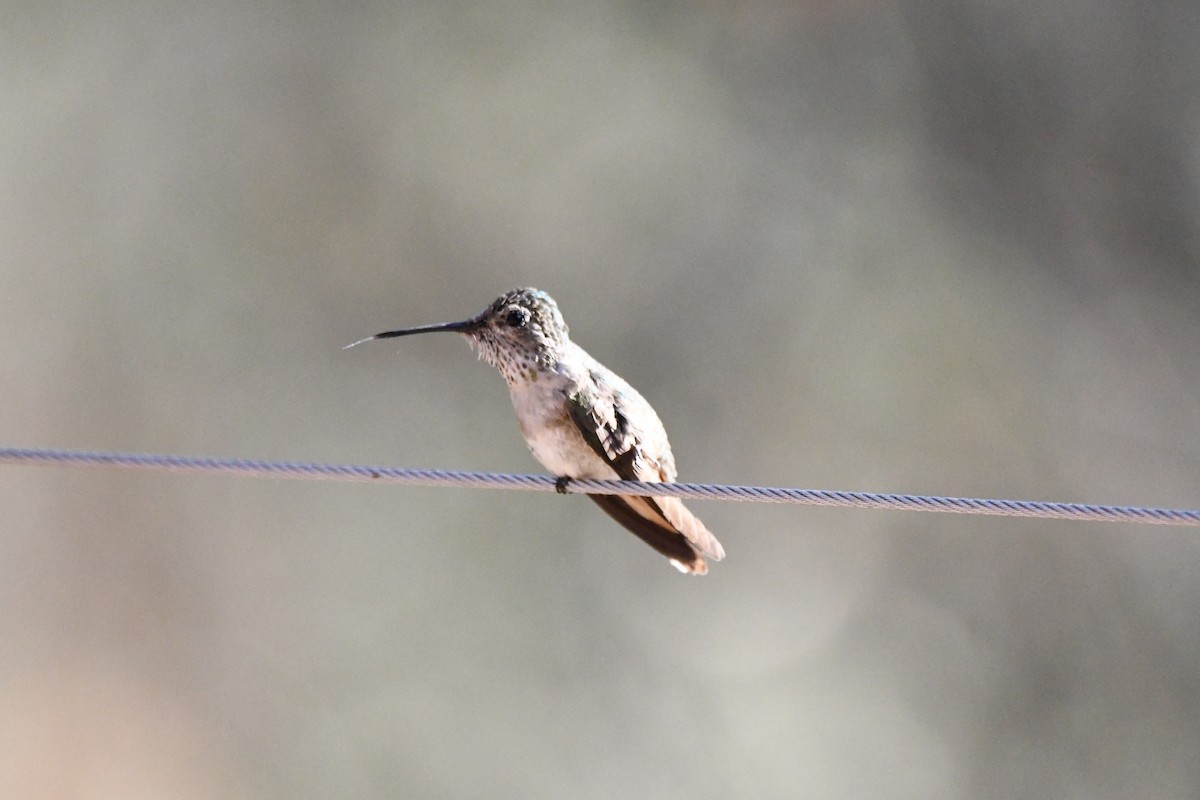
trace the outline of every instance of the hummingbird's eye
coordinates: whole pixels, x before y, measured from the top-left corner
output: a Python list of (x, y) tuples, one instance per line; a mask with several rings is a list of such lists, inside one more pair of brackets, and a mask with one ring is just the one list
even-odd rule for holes
[(528, 314), (524, 309), (518, 308), (514, 308), (508, 312), (505, 318), (506, 325), (513, 327), (522, 327), (528, 322)]

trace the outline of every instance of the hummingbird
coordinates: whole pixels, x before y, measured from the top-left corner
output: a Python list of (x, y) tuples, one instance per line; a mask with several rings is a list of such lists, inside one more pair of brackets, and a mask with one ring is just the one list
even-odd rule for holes
[[(347, 345), (347, 349), (368, 341), (441, 331), (463, 334), (481, 359), (498, 369), (506, 382), (522, 434), (534, 457), (557, 477), (561, 493), (571, 479), (628, 480), (671, 483), (676, 479), (676, 466), (664, 426), (653, 408), (635, 389), (568, 338), (568, 328), (555, 301), (546, 292), (524, 287), (501, 295), (479, 314), (463, 321), (425, 325), (383, 332)], [(725, 553), (715, 536), (677, 498), (587, 495), (611, 517), (664, 556), (681, 572), (698, 575), (707, 574), (706, 557), (719, 561)]]

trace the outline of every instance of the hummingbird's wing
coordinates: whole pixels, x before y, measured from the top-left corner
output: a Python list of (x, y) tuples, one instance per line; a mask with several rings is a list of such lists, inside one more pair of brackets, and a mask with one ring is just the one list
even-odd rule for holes
[[(622, 479), (650, 482), (673, 482), (675, 475), (669, 445), (657, 416), (643, 398), (631, 389), (626, 391), (593, 370), (590, 380), (568, 397), (571, 418), (586, 442)], [(614, 519), (685, 571), (695, 574), (706, 574), (707, 566), (704, 555), (719, 561), (724, 555), (723, 548), (710, 531), (676, 498), (630, 497), (610, 495), (588, 495), (592, 500)], [(645, 420), (647, 429), (640, 428), (630, 420)]]

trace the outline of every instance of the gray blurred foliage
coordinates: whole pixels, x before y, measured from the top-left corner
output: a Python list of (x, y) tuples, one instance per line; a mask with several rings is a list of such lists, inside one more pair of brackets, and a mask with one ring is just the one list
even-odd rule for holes
[[(5, 443), (533, 471), (499, 378), (449, 335), (340, 351), (341, 345), (386, 327), (461, 318), (512, 286), (537, 285), (557, 297), (577, 340), (642, 390), (666, 419), (684, 480), (1187, 506), (1200, 505), (1200, 7), (1193, 2), (793, 3), (284, 3), (10, 3), (0, 15), (0, 437)], [(0, 484), (0, 797), (646, 797), (1183, 798), (1200, 786), (1200, 538), (1194, 530), (695, 503), (730, 554), (706, 579), (685, 579), (580, 498), (4, 467)]]

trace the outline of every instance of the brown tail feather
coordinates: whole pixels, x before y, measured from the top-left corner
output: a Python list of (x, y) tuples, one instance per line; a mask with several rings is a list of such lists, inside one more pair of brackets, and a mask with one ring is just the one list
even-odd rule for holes
[(666, 520), (650, 520), (638, 513), (621, 497), (610, 495), (588, 495), (595, 503), (620, 524), (688, 573), (700, 575), (707, 574), (708, 568), (705, 559), (693, 546), (689, 539)]
[(648, 498), (651, 504), (656, 506), (667, 522), (684, 535), (694, 548), (715, 561), (720, 561), (725, 554), (722, 546), (713, 534), (705, 527), (703, 523), (688, 510), (678, 498), (666, 497)]

